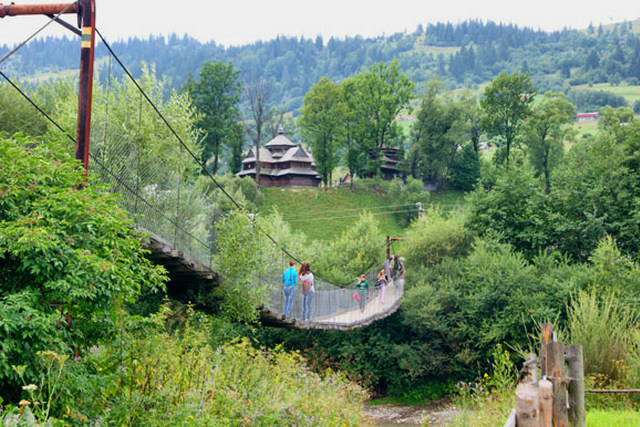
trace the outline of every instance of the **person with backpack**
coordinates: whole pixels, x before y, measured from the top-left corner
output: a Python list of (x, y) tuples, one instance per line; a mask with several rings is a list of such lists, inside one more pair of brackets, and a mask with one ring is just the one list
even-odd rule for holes
[(397, 277), (401, 279), (404, 279), (404, 266), (401, 260), (397, 254), (393, 258), (393, 268)]
[(291, 259), (289, 262), (289, 267), (283, 271), (281, 278), (281, 283), (282, 281), (285, 300), (284, 309), (284, 315), (289, 316), (290, 314), (295, 296), (295, 287), (298, 281), (298, 271), (294, 268), (295, 264)]
[(311, 272), (309, 263), (307, 262), (302, 264), (298, 273), (299, 280), (302, 284), (303, 303), (302, 314), (302, 320), (307, 322), (310, 321), (311, 315), (311, 305), (314, 295), (315, 291), (314, 282), (314, 277), (312, 272)]
[(393, 257), (387, 257), (389, 258), (385, 258), (385, 260), (383, 264), (383, 269), (385, 273), (387, 282), (388, 281), (390, 281), (392, 277), (391, 276), (391, 263), (393, 259)]

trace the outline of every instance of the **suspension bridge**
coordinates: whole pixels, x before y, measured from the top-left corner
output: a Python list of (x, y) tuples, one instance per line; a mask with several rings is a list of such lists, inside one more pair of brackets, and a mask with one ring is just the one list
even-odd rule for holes
[[(213, 287), (225, 278), (219, 277), (212, 262), (216, 249), (214, 223), (221, 218), (220, 201), (214, 201), (198, 182), (204, 179), (221, 193), (227, 205), (237, 208), (243, 207), (209, 171), (199, 158), (197, 145), (189, 138), (181, 123), (172, 123), (171, 115), (163, 112), (157, 105), (163, 94), (155, 94), (156, 88), (145, 88), (134, 77), (103, 36), (95, 27), (95, 0), (80, 0), (74, 3), (36, 6), (0, 5), (0, 17), (24, 14), (44, 14), (51, 19), (33, 35), (54, 21), (60, 23), (82, 37), (78, 117), (78, 124), (75, 137), (44, 110), (5, 73), (0, 70), (0, 75), (19, 92), (65, 136), (76, 145), (76, 158), (83, 161), (88, 174), (108, 184), (111, 190), (119, 195), (122, 205), (132, 216), (136, 227), (146, 232), (150, 259), (166, 267), (170, 278), (169, 290), (175, 293), (187, 292), (188, 287)], [(271, 271), (253, 276), (253, 285), (265, 295), (260, 311), (263, 324), (288, 328), (349, 330), (366, 326), (395, 312), (400, 306), (404, 291), (404, 277), (401, 273), (390, 280), (383, 299), (373, 285), (384, 260), (366, 272), (370, 289), (361, 302), (354, 286), (339, 286), (316, 275), (315, 291), (311, 300), (311, 319), (302, 322), (302, 296), (300, 290), (296, 293), (290, 316), (284, 316), (284, 298), (280, 275), (286, 258), (301, 261), (254, 222), (255, 231), (263, 234), (274, 250), (281, 252)], [(131, 80), (137, 91), (127, 108), (127, 117), (113, 117), (112, 89), (112, 66), (118, 66), (125, 77)], [(97, 35), (109, 54), (105, 87), (92, 103), (93, 71), (93, 58)], [(77, 13), (80, 31), (60, 18), (63, 13)], [(165, 130), (150, 143), (142, 136), (151, 128)], [(21, 47), (23, 42), (0, 59), (0, 65)], [(153, 114), (154, 121), (149, 125), (147, 112)]]

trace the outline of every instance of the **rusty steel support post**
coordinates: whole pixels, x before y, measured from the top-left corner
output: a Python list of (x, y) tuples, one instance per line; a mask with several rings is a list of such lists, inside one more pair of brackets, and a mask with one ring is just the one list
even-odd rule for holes
[(387, 261), (390, 257), (391, 241), (391, 240), (390, 236), (387, 236), (386, 239), (386, 257)]
[[(81, 27), (81, 52), (78, 103), (78, 110), (76, 144), (76, 159), (82, 160), (86, 175), (88, 171), (88, 161), (90, 133), (93, 76), (95, 41), (95, 0), (79, 0), (74, 3), (63, 3), (28, 5), (19, 5), (13, 4), (5, 5), (0, 3), (0, 18), (7, 16), (34, 15), (45, 15), (50, 17), (63, 13), (67, 14), (77, 13), (79, 26)], [(61, 23), (68, 28), (69, 24)]]
[(4, 5), (0, 3), (0, 18), (4, 18), (6, 16), (33, 15), (56, 15), (62, 12), (69, 13), (69, 14), (78, 12), (78, 7), (77, 3), (70, 4), (70, 3), (47, 4), (29, 5), (18, 5), (14, 4)]
[(81, 53), (79, 83), (78, 106), (77, 134), (76, 143), (76, 159), (82, 160), (86, 175), (88, 172), (88, 162), (90, 135), (92, 91), (93, 78), (95, 40), (95, 0), (79, 0), (78, 4), (79, 22), (81, 22), (82, 39), (81, 44)]

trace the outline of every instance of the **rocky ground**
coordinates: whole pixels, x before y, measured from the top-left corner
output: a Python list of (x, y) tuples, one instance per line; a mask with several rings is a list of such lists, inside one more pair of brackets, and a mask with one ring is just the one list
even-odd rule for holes
[(365, 406), (365, 414), (374, 426), (419, 426), (423, 423), (429, 426), (445, 426), (449, 423), (456, 412), (456, 408), (448, 401), (437, 401), (424, 405), (405, 405), (389, 404), (369, 405)]

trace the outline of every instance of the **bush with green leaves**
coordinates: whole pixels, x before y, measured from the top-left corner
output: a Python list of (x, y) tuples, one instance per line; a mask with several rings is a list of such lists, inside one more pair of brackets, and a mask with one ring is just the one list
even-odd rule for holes
[(100, 339), (114, 333), (114, 314), (117, 306), (133, 301), (141, 294), (162, 289), (165, 278), (164, 270), (151, 264), (145, 257), (146, 252), (142, 247), (142, 235), (133, 228), (133, 223), (104, 186), (84, 177), (82, 170), (63, 144), (31, 140), (14, 135), (14, 138), (0, 137), (0, 311), (0, 388), (9, 395), (13, 394), (18, 378), (11, 365), (34, 366), (37, 351), (54, 350), (62, 354), (83, 353)]
[[(255, 348), (248, 339), (240, 339), (217, 346), (212, 344), (211, 336), (217, 334), (212, 318), (192, 310), (176, 311), (163, 304), (159, 312), (147, 318), (124, 316), (117, 336), (92, 350), (81, 359), (67, 361), (61, 375), (54, 379), (61, 393), (56, 393), (50, 414), (66, 425), (195, 426), (271, 426), (275, 425), (290, 426), (306, 425), (321, 426), (357, 426), (363, 424), (362, 403), (366, 396), (363, 390), (340, 374), (329, 370), (321, 375), (311, 372), (300, 354), (276, 349)], [(45, 381), (43, 385), (46, 389), (50, 384)]]
[(511, 166), (503, 169), (491, 191), (487, 192), (482, 188), (478, 188), (469, 199), (469, 211), (467, 223), (468, 228), (481, 236), (492, 234), (500, 237), (501, 241), (510, 243), (518, 250), (522, 251), (530, 257), (534, 256), (541, 250), (547, 249), (555, 243), (550, 201), (539, 181), (535, 178), (532, 170), (525, 165), (519, 167)]
[(412, 224), (407, 231), (402, 246), (401, 252), (406, 254), (406, 262), (408, 270), (435, 265), (447, 258), (457, 258), (466, 255), (475, 235), (465, 227), (465, 216), (459, 211), (445, 217), (443, 212), (439, 208), (427, 210), (426, 215)]
[(378, 222), (370, 213), (363, 213), (353, 227), (349, 228), (338, 238), (319, 250), (314, 259), (317, 269), (323, 272), (324, 278), (340, 284), (347, 285), (356, 281), (358, 275), (365, 273), (375, 267), (381, 268), (385, 255), (385, 239), (379, 230)]
[(426, 209), (430, 196), (429, 192), (423, 189), (422, 181), (408, 176), (405, 183), (396, 178), (389, 183), (387, 194), (389, 201), (389, 205), (405, 205), (399, 206), (394, 210), (410, 210), (410, 212), (401, 212), (394, 214), (398, 217), (402, 219), (405, 224), (409, 224), (413, 220), (417, 219), (417, 208), (416, 203), (421, 203), (423, 209)]
[(233, 210), (222, 220), (215, 224), (216, 231), (218, 252), (213, 256), (213, 268), (221, 277), (220, 282), (213, 291), (214, 296), (218, 298), (219, 312), (229, 319), (248, 323), (256, 321), (258, 314), (256, 308), (263, 303), (266, 289), (257, 286), (255, 278), (265, 272), (269, 259), (264, 252), (263, 248), (268, 244), (265, 238), (250, 220), (245, 210)]
[(472, 146), (469, 144), (463, 147), (460, 154), (455, 159), (451, 167), (450, 174), (448, 178), (449, 185), (453, 188), (465, 191), (470, 191), (474, 189), (481, 177), (481, 168), (480, 157), (474, 150)]
[[(417, 380), (422, 381), (430, 375), (447, 374), (462, 378), (473, 374), (473, 367), (477, 364), (484, 365), (493, 348), (497, 344), (526, 347), (528, 343), (528, 333), (538, 322), (565, 318), (564, 307), (572, 291), (584, 285), (585, 279), (579, 267), (570, 266), (566, 259), (543, 254), (530, 264), (525, 257), (510, 246), (493, 239), (476, 239), (468, 256), (461, 258), (446, 258), (431, 267), (407, 273), (407, 280), (412, 285), (407, 287), (402, 309), (403, 321), (419, 342), (428, 342), (432, 353), (422, 366), (422, 372), (417, 371)], [(416, 252), (410, 252), (407, 264), (411, 265), (410, 260)]]

